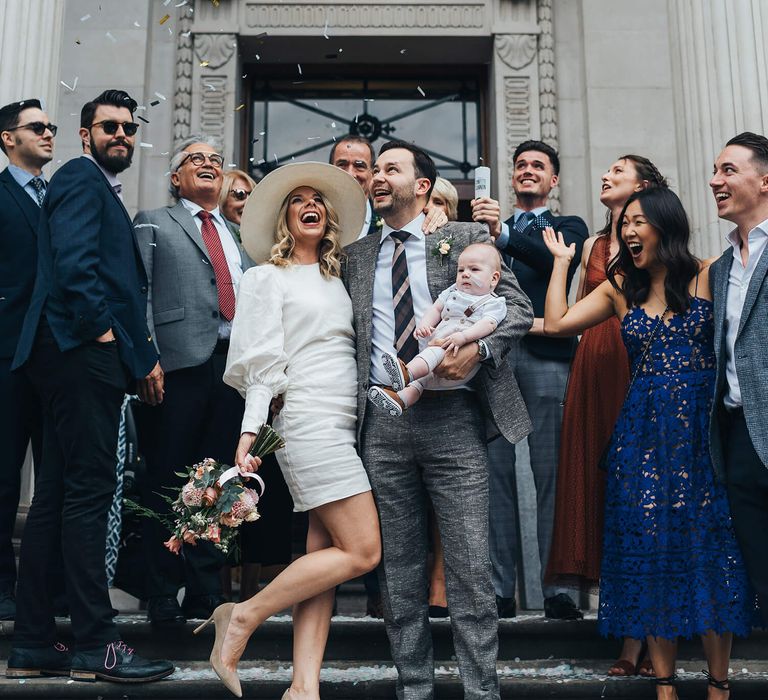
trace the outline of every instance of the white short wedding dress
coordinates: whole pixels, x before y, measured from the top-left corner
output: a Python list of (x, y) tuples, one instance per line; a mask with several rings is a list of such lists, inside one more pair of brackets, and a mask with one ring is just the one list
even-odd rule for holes
[(246, 402), (241, 432), (256, 432), (267, 419), (271, 399), (283, 395), (284, 405), (272, 424), (285, 440), (286, 445), (276, 455), (297, 511), (304, 511), (370, 490), (368, 478), (355, 448), (357, 391), (357, 375), (352, 304), (340, 278), (324, 279), (317, 264), (281, 267), (265, 264), (246, 270), (239, 287), (224, 381), (242, 394)]

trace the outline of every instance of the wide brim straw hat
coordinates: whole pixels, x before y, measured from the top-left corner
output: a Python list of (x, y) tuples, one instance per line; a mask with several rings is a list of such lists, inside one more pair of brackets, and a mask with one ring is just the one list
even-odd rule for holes
[(356, 240), (363, 226), (366, 214), (366, 197), (359, 183), (348, 173), (331, 164), (319, 162), (303, 162), (286, 164), (269, 173), (255, 187), (246, 202), (241, 220), (240, 233), (243, 246), (246, 252), (256, 264), (269, 260), (271, 248), (274, 244), (279, 211), (287, 196), (298, 187), (308, 186), (320, 193), (330, 202), (338, 216), (340, 231), (340, 243), (342, 247)]

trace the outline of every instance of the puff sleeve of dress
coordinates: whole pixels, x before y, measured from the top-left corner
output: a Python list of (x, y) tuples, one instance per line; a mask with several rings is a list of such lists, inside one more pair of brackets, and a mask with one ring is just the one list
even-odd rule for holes
[(245, 272), (238, 290), (236, 312), (233, 319), (224, 382), (238, 391), (245, 399), (245, 408), (241, 432), (256, 432), (267, 419), (271, 400), (285, 391), (288, 385), (286, 373), (287, 357), (284, 345), (283, 308), (284, 302), (284, 280), (279, 269), (273, 265), (267, 264), (251, 268)]

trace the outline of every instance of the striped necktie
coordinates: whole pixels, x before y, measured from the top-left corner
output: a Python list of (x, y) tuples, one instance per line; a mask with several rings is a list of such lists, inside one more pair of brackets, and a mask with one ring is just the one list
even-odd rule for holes
[(407, 231), (395, 231), (390, 234), (395, 246), (392, 263), (392, 285), (395, 325), (395, 346), (398, 357), (407, 363), (418, 354), (418, 342), (413, 335), (416, 326), (408, 270), (407, 259), (404, 244), (410, 235)]
[(218, 294), (219, 306), (221, 316), (228, 321), (232, 320), (235, 310), (235, 297), (233, 284), (226, 257), (220, 237), (212, 220), (212, 216), (207, 210), (201, 210), (196, 214), (202, 221), (201, 231), (203, 240), (209, 253), (214, 272)]
[(29, 181), (35, 191), (35, 195), (37, 203), (41, 207), (44, 199), (46, 187), (43, 179), (39, 177), (34, 177)]

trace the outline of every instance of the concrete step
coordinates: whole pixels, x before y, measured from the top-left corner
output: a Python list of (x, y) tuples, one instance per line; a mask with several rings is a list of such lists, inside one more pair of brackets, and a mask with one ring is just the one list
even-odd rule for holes
[[(652, 682), (645, 679), (611, 679), (602, 674), (609, 664), (609, 660), (586, 660), (577, 662), (551, 659), (525, 662), (501, 662), (498, 666), (502, 697), (523, 700), (546, 698), (565, 700), (608, 698), (649, 698), (655, 696)], [(47, 679), (20, 681), (0, 680), (0, 696), (5, 700), (20, 698), (91, 698), (116, 699), (132, 698), (155, 699), (232, 698), (208, 665), (202, 662), (178, 662), (176, 671), (171, 677), (155, 683), (131, 685), (104, 683), (84, 683), (63, 679)], [(361, 664), (330, 662), (324, 665), (321, 678), (321, 696), (326, 700), (339, 700), (391, 698), (395, 695), (395, 670), (390, 664), (373, 662)], [(245, 697), (278, 700), (290, 682), (291, 666), (277, 662), (242, 662), (239, 670)], [(768, 663), (733, 659), (731, 675), (733, 694), (741, 700), (764, 700), (768, 695)], [(700, 671), (704, 664), (701, 660), (681, 662), (679, 692), (681, 699), (705, 697), (705, 681)], [(436, 696), (438, 700), (458, 699), (464, 696), (455, 664), (436, 664)]]
[[(506, 661), (540, 659), (613, 659), (618, 652), (619, 641), (598, 636), (595, 615), (589, 613), (583, 621), (564, 621), (546, 620), (540, 615), (522, 615), (510, 620), (502, 620), (499, 625), (499, 658)], [(201, 661), (208, 658), (213, 638), (213, 626), (194, 636), (191, 631), (200, 623), (191, 621), (181, 628), (155, 630), (147, 623), (144, 615), (137, 613), (116, 618), (123, 639), (145, 656), (183, 661)], [(332, 661), (350, 661), (391, 660), (388, 641), (383, 621), (367, 617), (344, 616), (333, 618), (325, 659)], [(278, 661), (290, 661), (292, 657), (292, 620), (287, 614), (270, 619), (254, 633), (243, 658), (251, 660), (268, 659)], [(733, 657), (768, 661), (768, 631), (755, 631), (750, 638), (734, 640)], [(449, 619), (431, 621), (434, 646), (434, 658), (439, 662), (449, 662), (455, 658)], [(10, 649), (13, 622), (0, 622), (0, 659), (7, 658)], [(701, 658), (702, 653), (700, 640), (680, 641), (679, 659)], [(69, 620), (58, 619), (60, 638), (67, 644), (72, 640)]]

